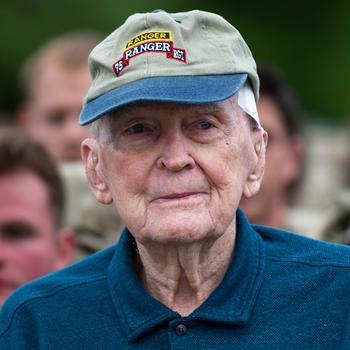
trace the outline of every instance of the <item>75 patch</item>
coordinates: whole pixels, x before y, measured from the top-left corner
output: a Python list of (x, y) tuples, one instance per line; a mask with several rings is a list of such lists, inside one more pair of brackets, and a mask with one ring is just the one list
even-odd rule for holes
[(172, 33), (169, 31), (164, 31), (162, 32), (148, 32), (142, 33), (136, 36), (129, 41), (126, 45), (124, 49), (123, 56), (119, 59), (113, 64), (113, 70), (118, 78), (122, 72), (129, 64), (131, 59), (139, 55), (147, 53), (165, 53), (167, 59), (174, 59), (186, 63), (186, 50), (174, 47), (174, 43), (172, 39)]

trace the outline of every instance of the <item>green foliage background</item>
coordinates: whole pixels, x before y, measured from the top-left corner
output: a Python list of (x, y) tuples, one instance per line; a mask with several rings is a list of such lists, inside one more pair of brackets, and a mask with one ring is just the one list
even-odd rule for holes
[(123, 22), (127, 16), (135, 12), (149, 11), (158, 8), (173, 12), (197, 9), (215, 12), (222, 15), (240, 30), (258, 61), (270, 62), (280, 67), (296, 93), (303, 109), (310, 120), (337, 123), (347, 121), (350, 114), (350, 98), (349, 94), (350, 72), (350, 2), (345, 0), (337, 0), (325, 2), (313, 0), (255, 1), (232, 0), (228, 2), (224, 0), (176, 0), (172, 1), (142, 0), (117, 1), (113, 0), (84, 1), (76, 0), (44, 1), (40, 0), (0, 0), (0, 41), (1, 45), (0, 64), (0, 110), (11, 114), (21, 97), (17, 80), (18, 70), (21, 63), (28, 54), (46, 40), (55, 35), (66, 31), (80, 29), (95, 29), (107, 35)]

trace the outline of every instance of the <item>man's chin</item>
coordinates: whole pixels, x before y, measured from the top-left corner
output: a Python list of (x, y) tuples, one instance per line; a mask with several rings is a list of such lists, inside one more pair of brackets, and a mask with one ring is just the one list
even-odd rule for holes
[(164, 245), (171, 244), (169, 245), (180, 244), (192, 244), (200, 241), (212, 239), (215, 234), (215, 227), (209, 215), (194, 214), (186, 212), (169, 215), (165, 215), (161, 217), (153, 218), (149, 218), (146, 225), (143, 229), (140, 239), (146, 241), (152, 241)]

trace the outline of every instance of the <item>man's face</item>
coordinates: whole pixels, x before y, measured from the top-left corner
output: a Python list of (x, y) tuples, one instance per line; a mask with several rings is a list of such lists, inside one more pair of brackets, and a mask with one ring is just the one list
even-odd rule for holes
[(54, 64), (51, 66), (46, 66), (42, 68), (33, 85), (32, 98), (29, 100), (25, 110), (25, 118), (20, 118), (24, 129), (45, 146), (57, 160), (64, 161), (81, 160), (80, 146), (83, 139), (89, 136), (89, 129), (78, 125), (78, 118), (81, 108), (83, 98), (86, 93), (90, 83), (90, 78), (86, 65), (80, 68), (68, 69)]
[[(281, 112), (272, 98), (267, 95), (262, 95), (257, 106), (259, 115), (262, 125), (269, 135), (269, 140), (266, 155), (266, 162), (265, 173), (261, 188), (258, 194), (253, 198), (242, 201), (241, 205), (251, 220), (257, 223), (270, 224), (263, 221), (265, 217), (269, 216), (267, 212), (271, 210), (271, 203), (278, 201), (282, 205), (287, 204), (287, 188), (296, 178), (299, 174), (300, 150), (300, 143), (299, 139), (288, 137)], [(270, 206), (265, 204), (270, 202)]]
[(102, 196), (96, 195), (99, 200), (106, 203), (113, 199), (122, 219), (139, 242), (180, 243), (214, 239), (229, 230), (235, 231), (235, 211), (242, 194), (251, 184), (250, 176), (255, 170), (258, 156), (255, 151), (255, 143), (262, 140), (260, 129), (252, 129), (249, 119), (237, 105), (237, 97), (210, 105), (191, 106), (174, 104), (150, 103), (139, 104), (120, 110), (111, 117), (111, 139), (105, 143), (102, 136), (101, 145), (92, 157), (91, 147), (83, 146), (83, 159), (92, 158), (97, 154), (97, 173), (105, 186), (106, 190)]
[(27, 282), (56, 269), (57, 255), (57, 244), (55, 235), (58, 234), (54, 229), (53, 219), (48, 207), (47, 191), (45, 186), (37, 176), (29, 172), (19, 172), (6, 175), (0, 175), (0, 307), (14, 289)]

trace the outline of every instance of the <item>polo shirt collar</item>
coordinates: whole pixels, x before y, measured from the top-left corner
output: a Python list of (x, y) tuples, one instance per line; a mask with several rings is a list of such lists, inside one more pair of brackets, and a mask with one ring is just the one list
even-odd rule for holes
[[(259, 291), (264, 276), (265, 256), (262, 239), (251, 227), (242, 211), (238, 208), (236, 217), (237, 225), (237, 235), (233, 259), (221, 283), (211, 294), (205, 302), (184, 319), (191, 320), (202, 320), (210, 322), (230, 324), (244, 324), (248, 322), (252, 312), (256, 297)], [(163, 323), (175, 319), (183, 318), (178, 314), (152, 297), (143, 287), (138, 279), (133, 267), (133, 238), (126, 228), (116, 246), (113, 258), (108, 269), (108, 282), (115, 309), (125, 333), (129, 340), (134, 340)]]

